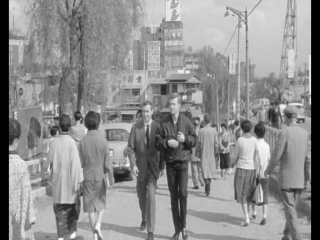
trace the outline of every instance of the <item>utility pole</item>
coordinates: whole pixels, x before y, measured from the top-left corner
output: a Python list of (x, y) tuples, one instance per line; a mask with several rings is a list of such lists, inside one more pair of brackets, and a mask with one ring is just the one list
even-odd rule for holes
[(230, 109), (230, 105), (229, 107), (230, 103), (230, 98), (229, 100), (230, 96), (230, 74), (228, 74), (227, 85), (227, 121), (229, 124), (229, 120), (230, 116), (229, 117)]
[(13, 6), (13, 31), (14, 29), (14, 12), (15, 8)]
[(248, 119), (250, 118), (249, 105), (250, 100), (249, 89), (249, 74), (250, 76), (249, 67), (249, 57), (248, 59), (249, 54), (248, 35), (248, 22), (247, 7), (245, 10), (245, 16), (246, 34), (246, 73), (247, 71), (246, 78), (246, 119)]
[[(217, 115), (217, 120), (218, 130), (220, 125), (219, 112), (219, 104), (218, 89), (218, 83), (216, 82), (216, 101)], [(216, 81), (216, 79), (214, 80)]]
[(238, 34), (237, 51), (238, 72), (238, 78), (237, 99), (237, 120), (240, 121), (240, 90), (241, 86), (240, 81), (240, 54), (239, 50), (240, 38), (240, 29), (241, 25), (240, 18), (238, 18)]

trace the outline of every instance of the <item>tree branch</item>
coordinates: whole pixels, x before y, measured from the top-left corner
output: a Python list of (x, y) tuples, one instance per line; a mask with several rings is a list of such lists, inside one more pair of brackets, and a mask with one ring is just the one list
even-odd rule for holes
[(58, 12), (62, 19), (66, 22), (68, 22), (68, 17), (67, 17), (63, 14), (59, 3), (57, 4), (58, 6)]
[(78, 11), (80, 7), (85, 5), (86, 1), (84, 0), (80, 0), (79, 4), (76, 6), (75, 7), (76, 0), (74, 0), (73, 9), (72, 13), (75, 18), (77, 16), (75, 15), (81, 13), (84, 11), (78, 12)]

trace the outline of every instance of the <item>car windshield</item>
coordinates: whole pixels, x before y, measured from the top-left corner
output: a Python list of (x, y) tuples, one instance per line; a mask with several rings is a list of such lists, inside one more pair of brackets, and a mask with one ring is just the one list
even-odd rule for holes
[(108, 141), (128, 141), (129, 135), (128, 131), (127, 131), (123, 129), (107, 129), (106, 132), (106, 137)]

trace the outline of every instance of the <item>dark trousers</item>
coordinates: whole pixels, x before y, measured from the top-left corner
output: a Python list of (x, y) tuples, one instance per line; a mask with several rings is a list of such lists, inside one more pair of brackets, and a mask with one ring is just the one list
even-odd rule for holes
[(284, 232), (284, 236), (288, 238), (288, 239), (297, 240), (302, 240), (299, 228), (299, 224), (297, 216), (296, 207), (302, 191), (301, 189), (281, 189), (282, 197), (284, 206), (284, 210), (286, 219), (286, 222)]
[(156, 215), (156, 202), (155, 198), (156, 190), (157, 180), (152, 171), (150, 167), (148, 165), (147, 170), (146, 176), (144, 180), (145, 181), (141, 181), (137, 180), (137, 193), (139, 201), (139, 204), (142, 216), (142, 221), (147, 222), (147, 231), (150, 232), (154, 232), (155, 223)]
[(56, 219), (57, 231), (58, 237), (60, 238), (64, 237), (67, 233), (72, 233), (76, 231), (77, 229), (77, 222), (76, 218), (77, 212), (76, 214), (75, 204), (53, 204), (53, 208), (55, 215)]
[(170, 192), (171, 204), (171, 208), (174, 225), (176, 233), (180, 232), (183, 228), (186, 228), (187, 203), (188, 191), (187, 193), (188, 177), (188, 161), (174, 161), (174, 162), (166, 164), (168, 187)]
[(210, 178), (208, 179), (204, 179), (205, 185), (205, 192), (206, 194), (210, 194), (211, 179)]

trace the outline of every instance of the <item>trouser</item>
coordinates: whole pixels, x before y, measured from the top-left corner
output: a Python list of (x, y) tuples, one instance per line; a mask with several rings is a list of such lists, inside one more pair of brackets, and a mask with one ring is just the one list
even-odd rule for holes
[(191, 162), (192, 178), (194, 186), (199, 186), (199, 181), (202, 186), (204, 184), (202, 176), (202, 173), (200, 161), (193, 161), (195, 162)]
[(174, 161), (174, 162), (166, 164), (168, 187), (170, 192), (171, 204), (171, 208), (174, 225), (176, 233), (180, 232), (183, 228), (186, 228), (187, 203), (188, 191), (187, 193), (188, 177), (188, 161)]
[(54, 214), (55, 212), (57, 231), (58, 237), (61, 238), (68, 233), (72, 233), (76, 231), (77, 231), (77, 225), (75, 204), (55, 204), (54, 202), (53, 206)]
[[(302, 190), (300, 189), (281, 189), (282, 199), (283, 199), (284, 209), (286, 220), (286, 222), (284, 230), (284, 236), (288, 238), (288, 239), (297, 240), (301, 240), (301, 236), (299, 228), (299, 226), (296, 209), (298, 201), (300, 197)], [(291, 234), (291, 239), (290, 237)]]
[(208, 193), (210, 193), (211, 179), (210, 178), (208, 179), (204, 179), (205, 185), (205, 191), (206, 195)]
[(139, 201), (140, 210), (141, 210), (142, 221), (147, 222), (147, 231), (150, 232), (154, 232), (156, 215), (156, 202), (155, 198), (156, 190), (157, 180), (153, 173), (151, 169), (148, 165), (145, 179), (142, 181), (137, 180), (137, 193)]

